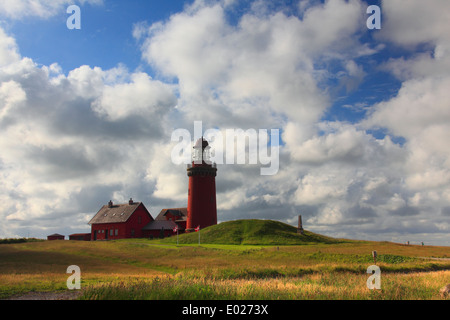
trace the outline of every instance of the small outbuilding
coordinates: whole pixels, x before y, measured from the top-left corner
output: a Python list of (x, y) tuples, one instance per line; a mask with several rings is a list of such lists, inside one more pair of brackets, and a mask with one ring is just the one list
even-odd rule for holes
[(156, 219), (150, 222), (142, 228), (142, 235), (147, 238), (155, 238), (163, 236), (165, 237), (170, 236), (177, 233), (173, 231), (176, 226), (180, 233), (184, 233), (186, 226), (187, 212), (187, 208), (167, 208), (161, 210)]
[(55, 233), (56, 234), (49, 235), (47, 236), (47, 240), (63, 240), (66, 238), (64, 237), (66, 236), (62, 235)]
[(173, 231), (177, 225), (174, 221), (159, 220), (155, 220), (148, 223), (144, 228), (143, 226), (142, 232), (144, 237), (149, 238), (167, 237), (177, 233)]
[(91, 233), (76, 233), (78, 234), (73, 234), (69, 235), (69, 240), (84, 241), (90, 241), (91, 239)]

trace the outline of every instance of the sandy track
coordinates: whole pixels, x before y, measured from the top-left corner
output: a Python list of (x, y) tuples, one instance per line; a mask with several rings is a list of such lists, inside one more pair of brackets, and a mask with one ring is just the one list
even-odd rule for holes
[(31, 292), (26, 294), (14, 296), (7, 299), (5, 300), (74, 300), (78, 298), (82, 293), (82, 292), (78, 290), (74, 291), (51, 292)]

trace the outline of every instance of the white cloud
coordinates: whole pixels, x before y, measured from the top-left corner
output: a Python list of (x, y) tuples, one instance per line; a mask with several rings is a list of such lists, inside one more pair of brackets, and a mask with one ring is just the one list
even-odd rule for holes
[[(99, 206), (115, 196), (114, 201), (125, 201), (133, 196), (138, 201), (152, 194), (153, 182), (146, 181), (143, 173), (154, 158), (153, 143), (160, 140), (165, 130), (161, 121), (175, 106), (177, 100), (172, 90), (172, 86), (156, 81), (141, 73), (131, 73), (122, 66), (108, 70), (95, 67), (82, 66), (69, 72), (67, 76), (61, 73), (61, 67), (56, 63), (49, 66), (39, 66), (31, 59), (18, 56), (0, 69), (0, 148), (5, 151), (0, 155), (0, 200), (3, 204), (0, 208), (0, 219), (10, 227), (1, 231), (1, 237), (19, 235), (33, 221), (34, 232), (44, 236), (47, 229), (64, 222), (67, 229), (79, 227), (78, 219), (82, 219), (87, 212), (95, 212)], [(13, 45), (9, 53), (14, 54), (18, 51)], [(117, 104), (112, 103), (109, 99), (115, 99)]]
[[(408, 48), (426, 43), (430, 46), (430, 51), (423, 53), (413, 54), (408, 58), (391, 59), (384, 67), (386, 71), (390, 70), (393, 74), (403, 81), (402, 86), (397, 95), (388, 101), (382, 102), (374, 106), (372, 112), (364, 124), (368, 127), (377, 127), (386, 128), (394, 135), (404, 137), (406, 142), (404, 147), (408, 154), (408, 158), (405, 162), (405, 182), (404, 187), (408, 190), (420, 192), (421, 197), (419, 203), (431, 203), (431, 194), (438, 194), (440, 199), (445, 199), (450, 183), (450, 144), (447, 138), (450, 134), (450, 129), (448, 125), (450, 121), (450, 95), (448, 89), (450, 85), (450, 60), (447, 54), (450, 43), (450, 38), (445, 26), (448, 19), (449, 3), (440, 1), (425, 2), (417, 1), (386, 1), (383, 5), (383, 10), (386, 14), (385, 32), (382, 36), (397, 45)], [(448, 206), (448, 201), (435, 201), (434, 206)]]
[[(359, 48), (358, 43), (352, 40), (352, 35), (360, 31), (361, 5), (359, 1), (329, 1), (325, 5), (311, 8), (306, 11), (303, 21), (295, 17), (287, 16), (280, 12), (268, 15), (261, 15), (257, 12), (244, 15), (237, 26), (230, 26), (226, 21), (225, 8), (219, 4), (207, 5), (198, 0), (194, 6), (182, 13), (173, 15), (167, 23), (155, 23), (147, 29), (149, 35), (143, 43), (143, 57), (152, 65), (169, 76), (175, 77), (179, 80), (181, 101), (187, 115), (193, 113), (192, 106), (205, 117), (215, 121), (226, 111), (230, 124), (253, 118), (258, 114), (274, 113), (287, 116), (299, 123), (306, 124), (317, 120), (330, 103), (328, 97), (318, 88), (318, 70), (314, 70), (314, 59), (318, 57), (325, 59), (334, 59), (349, 48)], [(142, 38), (144, 27), (140, 24), (135, 27), (135, 37)], [(250, 101), (253, 107), (249, 113), (240, 113), (241, 110)], [(355, 67), (350, 72), (362, 72)], [(334, 54), (328, 55), (331, 50)]]
[(0, 67), (3, 67), (19, 60), (20, 57), (18, 51), (17, 45), (15, 39), (7, 35), (4, 30), (0, 27)]
[(328, 204), (323, 208), (319, 214), (309, 219), (308, 220), (307, 222), (312, 224), (325, 225), (334, 225), (339, 223), (342, 222), (343, 216), (343, 214), (340, 207), (337, 205)]
[(9, 82), (4, 82), (0, 84), (0, 107), (1, 105), (0, 114), (0, 120), (4, 119), (7, 115), (13, 111), (15, 105), (22, 103), (26, 100), (26, 94), (19, 84), (14, 81), (7, 81)]
[(447, 27), (447, 23), (450, 18), (450, 4), (448, 1), (434, 0), (427, 1), (415, 0), (396, 0), (394, 1), (383, 1), (382, 5), (383, 17), (382, 38), (390, 40), (402, 46), (415, 46), (422, 43), (440, 44), (442, 40), (446, 40), (450, 39)]
[(176, 100), (170, 87), (159, 81), (153, 81), (146, 73), (137, 73), (131, 75), (131, 83), (122, 83), (111, 86), (106, 86), (103, 90), (101, 97), (94, 102), (93, 106), (95, 111), (111, 120), (115, 120), (122, 119), (133, 114), (140, 114), (138, 115), (148, 114), (160, 120), (161, 116), (167, 113), (168, 109), (176, 105)]
[[(447, 54), (450, 42), (450, 38), (446, 29), (446, 21), (448, 21), (449, 3), (441, 1), (399, 1), (383, 1), (383, 11), (386, 18), (381, 39), (385, 39), (411, 52), (409, 56), (390, 60), (384, 65), (384, 70), (391, 72), (403, 82), (396, 96), (389, 100), (376, 104), (363, 124), (367, 128), (387, 128), (392, 135), (404, 137), (405, 141), (403, 148), (407, 156), (403, 168), (403, 181), (398, 190), (402, 193), (396, 193), (386, 204), (386, 209), (391, 211), (394, 215), (421, 214), (431, 220), (438, 219), (435, 215), (448, 205), (448, 198), (450, 182), (450, 144), (447, 137), (450, 137), (450, 97), (448, 89), (450, 85), (450, 61)], [(420, 51), (416, 52), (410, 48), (425, 44), (429, 46), (428, 52)]]
[(357, 161), (366, 155), (366, 145), (372, 143), (370, 137), (365, 135), (364, 132), (358, 131), (352, 126), (346, 126), (339, 124), (335, 124), (338, 128), (339, 132), (333, 132), (323, 135), (316, 135), (310, 139), (299, 145), (292, 143), (288, 146), (292, 151), (293, 160), (294, 159), (300, 162), (313, 163), (323, 163), (333, 161), (340, 161), (349, 163)]
[[(156, 209), (187, 204), (187, 179), (185, 166), (171, 164), (171, 131), (177, 128), (192, 129), (194, 120), (202, 120), (204, 128), (283, 129), (279, 173), (271, 177), (260, 177), (260, 166), (220, 165), (217, 180), (219, 220), (248, 217), (269, 218), (290, 221), (298, 214), (303, 214), (306, 228), (340, 236), (349, 235), (377, 238), (382, 234), (393, 238), (405, 233), (430, 232), (433, 240), (448, 227), (444, 220), (450, 206), (450, 161), (448, 88), (450, 84), (449, 36), (445, 32), (447, 5), (440, 2), (442, 11), (431, 8), (421, 2), (390, 1), (383, 3), (383, 16), (387, 17), (379, 39), (386, 42), (372, 47), (358, 40), (365, 26), (365, 9), (361, 1), (331, 1), (301, 1), (298, 7), (300, 18), (281, 9), (274, 12), (267, 2), (258, 2), (234, 24), (226, 19), (236, 3), (232, 1), (212, 2), (198, 1), (163, 22), (135, 24), (133, 35), (141, 43), (142, 55), (160, 78), (154, 79), (142, 72), (130, 72), (123, 64), (106, 71), (99, 67), (81, 66), (64, 75), (58, 63), (38, 67), (32, 59), (20, 56), (15, 40), (0, 29), (0, 145), (3, 151), (0, 157), (0, 217), (10, 228), (0, 226), (0, 236), (23, 233), (28, 218), (32, 218), (38, 228), (47, 228), (72, 218), (77, 226), (110, 198), (118, 202), (132, 198)], [(359, 123), (321, 120), (335, 98), (331, 93), (336, 85), (350, 92), (371, 76), (362, 60), (394, 44), (400, 46), (410, 55), (384, 62), (382, 69), (395, 75), (403, 84), (394, 98), (370, 106), (367, 101), (358, 101), (353, 104), (371, 112)], [(4, 14), (15, 18), (32, 16), (47, 17), (67, 3), (38, 1), (36, 6), (22, 10), (30, 1), (2, 2)], [(376, 139), (368, 129), (387, 129), (390, 135)], [(431, 49), (417, 54), (411, 47), (426, 41)], [(424, 27), (418, 31), (410, 27), (413, 21)], [(403, 137), (401, 144), (389, 136)]]
[(445, 77), (437, 77), (415, 78), (403, 83), (402, 87), (397, 96), (390, 100), (377, 105), (368, 122), (373, 125), (382, 125), (387, 128), (394, 134), (398, 136), (403, 136), (407, 138), (412, 138), (416, 137), (425, 130), (435, 126), (446, 125), (450, 120), (450, 113), (449, 102), (450, 94), (448, 90), (450, 83), (450, 76)]
[(321, 174), (317, 173), (313, 174), (309, 174), (302, 179), (294, 196), (297, 204), (318, 205), (326, 202), (330, 203), (335, 199), (344, 196), (346, 192), (345, 188), (343, 188), (343, 181), (341, 181), (342, 176), (331, 172)]
[[(154, 183), (155, 188), (153, 196), (171, 201), (180, 201), (187, 200), (188, 179), (185, 165), (176, 166), (170, 161), (171, 157), (171, 153), (175, 143), (160, 143), (156, 142), (152, 149), (154, 155), (146, 171), (145, 179), (150, 183)], [(184, 206), (188, 206), (186, 202)]]

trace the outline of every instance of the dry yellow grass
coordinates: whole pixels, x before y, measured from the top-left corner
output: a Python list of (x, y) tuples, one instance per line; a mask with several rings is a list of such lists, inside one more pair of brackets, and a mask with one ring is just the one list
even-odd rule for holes
[[(141, 240), (130, 241), (90, 242), (60, 241), (0, 245), (0, 298), (31, 291), (45, 291), (66, 290), (67, 270), (68, 265), (78, 265), (81, 269), (82, 288), (86, 290), (85, 299), (129, 298), (158, 299), (357, 299), (440, 299), (439, 289), (450, 282), (450, 261), (427, 261), (416, 257), (450, 257), (450, 247), (405, 246), (389, 243), (359, 242), (342, 244), (269, 247), (247, 246), (188, 246), (160, 245), (156, 242)], [(367, 290), (366, 282), (369, 276), (365, 271), (371, 263), (371, 250), (377, 250), (381, 259), (384, 255), (384, 262), (380, 262), (382, 290)]]
[(93, 286), (87, 289), (83, 298), (88, 299), (213, 299), (288, 300), (349, 300), (438, 300), (443, 299), (439, 293), (439, 289), (445, 284), (450, 282), (450, 271), (439, 271), (439, 272), (404, 274), (389, 274), (382, 277), (382, 288), (378, 290), (369, 290), (366, 285), (368, 275), (358, 275), (346, 273), (336, 274), (313, 274), (300, 277), (293, 277), (278, 279), (239, 279), (235, 280), (183, 277), (182, 275), (151, 278), (143, 277)]

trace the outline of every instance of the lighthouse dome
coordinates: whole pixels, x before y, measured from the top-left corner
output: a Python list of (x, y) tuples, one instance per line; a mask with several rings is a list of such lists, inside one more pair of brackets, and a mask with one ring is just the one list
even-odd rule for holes
[(207, 140), (202, 137), (203, 138), (198, 139), (194, 146), (195, 149), (199, 149), (200, 148), (204, 149), (210, 145), (208, 144)]

